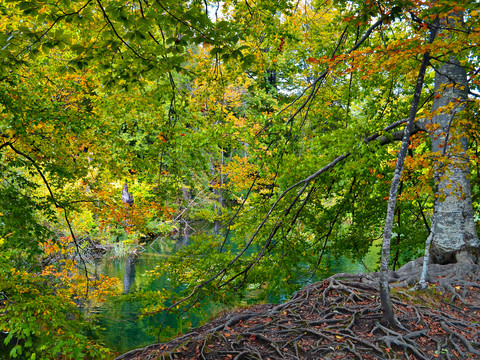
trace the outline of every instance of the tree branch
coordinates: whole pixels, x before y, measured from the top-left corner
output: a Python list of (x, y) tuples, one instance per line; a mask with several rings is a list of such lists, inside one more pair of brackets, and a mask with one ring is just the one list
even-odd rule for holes
[[(301, 189), (293, 201), (283, 215), (287, 215), (301, 195), (306, 189), (310, 182), (329, 170), (334, 168), (338, 164), (350, 156), (352, 152), (348, 152), (342, 155), (337, 156), (334, 160), (306, 178), (292, 185), (280, 194), (252, 235), (247, 243), (241, 251), (223, 268), (218, 271), (208, 279), (195, 286), (188, 295), (166, 308), (160, 328), (162, 328), (167, 316), (172, 309), (180, 304), (185, 302), (193, 297), (200, 290), (218, 278), (222, 279), (233, 264), (235, 264), (245, 253), (266, 223), (282, 199), (291, 191), (301, 185), (303, 185)], [(282, 224), (280, 220), (280, 215), (269, 235), (259, 255), (251, 262), (247, 266), (242, 272), (234, 275), (219, 286), (223, 286), (232, 281), (242, 274), (246, 274), (262, 257), (274, 236)], [(287, 123), (291, 121), (308, 103), (316, 91), (315, 85), (328, 74), (330, 68), (327, 68), (307, 89), (314, 86), (308, 97), (289, 119)], [(369, 37), (373, 30), (382, 24), (386, 16), (383, 16), (371, 26), (362, 37), (347, 53), (348, 54), (358, 49), (363, 42)], [(364, 141), (365, 145), (381, 136), (379, 134), (375, 134), (365, 139)], [(402, 120), (388, 126), (384, 131), (388, 131), (404, 123)], [(288, 106), (276, 114), (278, 115), (287, 109), (301, 97), (305, 93), (306, 88), (302, 95), (296, 99)], [(257, 136), (265, 130), (268, 125), (257, 133)]]
[(77, 241), (70, 222), (68, 216), (66, 208), (58, 203), (54, 195), (49, 183), (38, 164), (27, 154), (15, 148), (11, 142), (6, 144), (17, 154), (25, 158), (34, 166), (38, 173), (41, 177), (51, 197), (54, 204), (57, 208), (61, 208), (64, 212), (64, 218), (66, 222), (69, 229), (70, 234), (74, 243), (77, 253), (84, 267), (85, 274), (87, 282), (86, 291), (86, 296), (88, 299), (89, 288), (88, 284), (89, 280), (88, 274), (88, 270), (86, 266), (86, 262), (83, 258), (80, 251), (80, 247)]
[[(312, 88), (307, 98), (297, 109), (289, 118), (286, 123), (291, 123), (294, 119), (313, 98), (317, 90), (316, 85), (327, 76), (331, 69), (329, 66), (324, 72), (317, 77), (312, 84), (305, 88), (301, 94), (292, 102), (277, 113), (276, 116), (278, 116), (283, 112), (289, 108), (295, 103), (302, 97), (308, 89)], [(347, 55), (359, 48), (365, 41), (369, 37), (373, 30), (382, 24), (386, 16), (384, 15), (371, 26), (360, 39), (351, 49), (346, 52)], [(341, 42), (347, 28), (346, 27), (336, 46), (331, 58), (333, 58)], [(270, 118), (269, 121), (256, 135), (257, 136), (267, 129), (270, 124), (272, 118)]]
[(134, 49), (120, 36), (105, 10), (100, 0), (96, 0), (100, 8), (105, 19), (108, 23), (112, 29), (112, 30), (117, 38), (129, 49), (139, 58), (146, 61), (150, 61), (149, 60), (142, 56)]
[[(414, 95), (411, 103), (407, 125), (404, 130), (401, 149), (399, 149), (395, 170), (390, 189), (387, 208), (387, 212), (384, 229), (383, 236), (379, 282), (382, 313), (382, 323), (385, 325), (399, 325), (398, 320), (396, 320), (390, 296), (390, 290), (388, 280), (388, 270), (390, 259), (390, 246), (397, 195), (405, 158), (407, 153), (411, 134), (413, 129), (415, 118), (419, 104), (423, 86), (425, 73), (430, 60), (428, 51), (423, 56), (417, 79)], [(436, 29), (432, 29), (428, 43), (432, 43), (437, 33)]]

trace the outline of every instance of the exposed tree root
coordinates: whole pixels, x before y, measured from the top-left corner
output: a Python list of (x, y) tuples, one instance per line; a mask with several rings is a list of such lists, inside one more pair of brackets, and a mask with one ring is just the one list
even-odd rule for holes
[[(338, 274), (322, 282), (309, 285), (286, 302), (279, 305), (261, 305), (231, 313), (204, 326), (191, 333), (163, 344), (157, 344), (122, 355), (116, 360), (161, 359), (256, 359), (260, 360), (275, 359), (467, 359), (480, 358), (480, 284), (479, 280), (480, 266), (468, 264), (468, 269), (457, 265), (434, 266), (430, 278), (430, 288), (423, 291), (408, 289), (414, 282), (411, 278), (418, 278), (417, 267), (411, 264), (392, 274), (393, 281), (392, 300), (400, 326), (388, 329), (380, 324), (381, 313), (377, 285), (377, 274)], [(405, 273), (410, 272), (410, 279)]]

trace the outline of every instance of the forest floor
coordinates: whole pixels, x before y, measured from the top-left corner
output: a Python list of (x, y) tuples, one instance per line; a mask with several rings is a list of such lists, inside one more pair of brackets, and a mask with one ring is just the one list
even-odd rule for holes
[(399, 326), (388, 328), (380, 324), (381, 312), (378, 291), (378, 274), (337, 274), (323, 281), (312, 284), (298, 292), (288, 301), (279, 305), (265, 304), (230, 312), (191, 332), (167, 343), (155, 344), (120, 355), (116, 360), (195, 359), (203, 360), (280, 359), (480, 359), (480, 266), (473, 264), (432, 265), (430, 269), (429, 288), (425, 290), (411, 290), (412, 286), (418, 278), (421, 261), (416, 259), (398, 271), (391, 273), (392, 282), (391, 295)]

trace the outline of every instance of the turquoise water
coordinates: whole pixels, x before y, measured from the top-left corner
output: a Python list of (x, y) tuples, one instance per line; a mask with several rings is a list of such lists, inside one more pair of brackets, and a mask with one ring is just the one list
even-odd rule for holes
[[(144, 252), (134, 258), (106, 259), (96, 264), (96, 272), (119, 279), (118, 297), (109, 300), (103, 305), (97, 305), (88, 309), (88, 313), (97, 315), (97, 323), (102, 329), (99, 334), (99, 339), (108, 347), (119, 352), (123, 352), (160, 341), (164, 341), (187, 331), (193, 327), (198, 326), (203, 319), (207, 318), (212, 310), (212, 304), (204, 304), (192, 310), (186, 315), (179, 317), (171, 313), (167, 316), (163, 325), (162, 332), (158, 333), (160, 326), (164, 320), (164, 313), (142, 318), (139, 314), (142, 307), (141, 301), (134, 299), (137, 293), (147, 291), (158, 291), (169, 287), (168, 277), (163, 277), (152, 282), (150, 278), (144, 275), (147, 271), (152, 270), (169, 256), (165, 253), (175, 251), (175, 246), (170, 246), (162, 251), (160, 242), (154, 248), (146, 247)], [(169, 245), (173, 245), (170, 240)]]
[[(109, 347), (117, 351), (122, 352), (134, 348), (157, 342), (157, 330), (163, 320), (163, 314), (141, 319), (139, 315), (141, 303), (132, 299), (128, 296), (123, 294), (119, 297), (111, 300), (103, 306), (95, 308), (93, 311), (100, 315), (97, 323), (104, 329), (101, 333), (101, 340)], [(124, 293), (128, 287), (130, 295), (142, 290), (157, 290), (168, 287), (168, 279), (162, 278), (151, 283), (148, 282), (146, 277), (141, 275), (147, 270), (151, 270), (163, 259), (153, 254), (139, 255), (134, 264), (129, 264), (130, 259), (116, 259), (104, 261), (100, 264), (99, 269), (101, 273), (110, 276), (117, 277), (120, 281), (119, 293)], [(193, 313), (187, 318), (178, 318), (174, 315), (169, 315), (165, 322), (162, 338), (174, 336), (178, 332), (183, 332), (191, 326), (198, 325), (200, 319), (198, 314)]]
[[(146, 271), (154, 269), (156, 265), (165, 260), (165, 255), (160, 254), (160, 249), (154, 250), (147, 248), (150, 252), (141, 253), (135, 261), (128, 258), (104, 260), (97, 265), (97, 271), (105, 275), (116, 277), (120, 280), (119, 293), (129, 293), (130, 296), (123, 295), (91, 310), (99, 315), (98, 323), (103, 329), (100, 334), (100, 339), (108, 347), (120, 353), (160, 341), (165, 341), (179, 334), (187, 332), (193, 327), (197, 326), (211, 316), (215, 305), (208, 303), (203, 304), (180, 317), (172, 314), (167, 316), (162, 332), (158, 334), (158, 329), (163, 320), (164, 313), (141, 319), (138, 314), (141, 308), (141, 302), (130, 299), (131, 295), (144, 290), (160, 290), (168, 287), (168, 278), (164, 277), (150, 283), (147, 277), (143, 275)], [(327, 271), (316, 276), (312, 281), (321, 279), (335, 273), (345, 272), (352, 273), (365, 272), (365, 266), (359, 263), (352, 262), (345, 258), (337, 260), (331, 259), (327, 261), (328, 267)], [(288, 298), (291, 294), (286, 294), (278, 298), (269, 297), (269, 302), (279, 302)], [(370, 254), (370, 259), (366, 262), (373, 265), (379, 257)]]

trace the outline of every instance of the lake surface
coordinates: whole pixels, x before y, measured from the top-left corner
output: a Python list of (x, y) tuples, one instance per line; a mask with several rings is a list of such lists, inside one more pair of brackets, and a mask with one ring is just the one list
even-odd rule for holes
[[(158, 329), (163, 320), (164, 313), (140, 319), (138, 314), (141, 308), (141, 303), (131, 299), (131, 296), (122, 295), (108, 302), (104, 305), (95, 307), (89, 311), (98, 314), (98, 323), (104, 330), (100, 333), (100, 338), (106, 346), (120, 353), (160, 341), (166, 341), (179, 334), (185, 333), (209, 319), (218, 308), (215, 304), (206, 302), (180, 317), (173, 315), (168, 315), (161, 333), (158, 335)], [(181, 239), (168, 247), (165, 243), (156, 242), (153, 247), (146, 246), (144, 252), (139, 254), (138, 258), (106, 259), (96, 264), (97, 271), (102, 274), (119, 278), (119, 294), (132, 294), (147, 290), (161, 290), (168, 287), (168, 278), (164, 277), (156, 280), (152, 283), (149, 278), (143, 275), (147, 271), (152, 270), (166, 258), (165, 254), (174, 251), (176, 247), (186, 245), (186, 239)], [(312, 280), (313, 281), (327, 277), (332, 274), (342, 272), (355, 273), (366, 272), (365, 267), (359, 263), (355, 263), (343, 258), (338, 260), (329, 259), (329, 269)], [(379, 257), (372, 250), (363, 262), (373, 266)], [(269, 302), (280, 302), (290, 297), (293, 294), (286, 294), (282, 296), (269, 297)]]
[(134, 299), (131, 295), (144, 291), (159, 291), (170, 286), (168, 278), (163, 277), (152, 282), (150, 278), (144, 275), (146, 271), (152, 270), (166, 258), (166, 253), (171, 252), (171, 246), (169, 250), (162, 249), (161, 244), (157, 243), (154, 247), (146, 246), (144, 251), (136, 257), (126, 257), (118, 259), (104, 259), (95, 265), (98, 273), (119, 279), (118, 292), (120, 296), (109, 300), (103, 305), (97, 305), (87, 310), (91, 313), (98, 315), (97, 324), (103, 329), (100, 334), (100, 339), (108, 347), (119, 352), (123, 352), (157, 342), (167, 340), (180, 333), (184, 333), (192, 327), (198, 326), (201, 320), (207, 317), (211, 310), (211, 304), (206, 304), (184, 316), (179, 318), (175, 315), (167, 315), (160, 337), (157, 330), (165, 317), (163, 313), (153, 316), (143, 318), (139, 316), (142, 305), (140, 301)]

